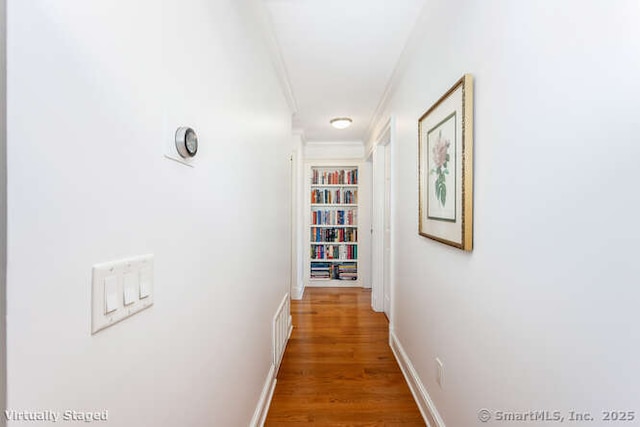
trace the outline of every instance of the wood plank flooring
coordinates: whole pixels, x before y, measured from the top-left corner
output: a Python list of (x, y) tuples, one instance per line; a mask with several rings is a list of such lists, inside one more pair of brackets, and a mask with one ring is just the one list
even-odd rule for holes
[(424, 426), (425, 424), (388, 344), (388, 323), (384, 314), (373, 312), (370, 307), (371, 291), (360, 288), (307, 288), (302, 301), (292, 301), (291, 307), (294, 329), (286, 350), (278, 375), (276, 388), (266, 421), (265, 426)]

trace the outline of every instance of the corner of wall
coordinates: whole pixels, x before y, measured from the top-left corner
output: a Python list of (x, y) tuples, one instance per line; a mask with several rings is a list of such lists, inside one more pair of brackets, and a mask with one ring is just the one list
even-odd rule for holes
[(253, 3), (260, 9), (262, 29), (265, 36), (264, 38), (272, 61), (273, 66), (278, 78), (282, 91), (290, 110), (291, 114), (295, 114), (298, 110), (297, 102), (291, 84), (287, 68), (284, 61), (280, 44), (274, 30), (271, 15), (267, 7), (262, 1)]
[(294, 275), (291, 288), (291, 298), (295, 300), (302, 299), (304, 291), (304, 258), (302, 254), (302, 250), (304, 243), (304, 212), (304, 187), (303, 183), (304, 179), (304, 144), (305, 139), (303, 130), (294, 130), (292, 133), (294, 155), (293, 160), (294, 182), (292, 186), (294, 210), (294, 216), (292, 220), (292, 226), (294, 238), (294, 242), (293, 253), (294, 257), (293, 264)]
[[(0, 213), (0, 411), (4, 412), (7, 404), (6, 387), (6, 313), (6, 223), (6, 209), (7, 205), (6, 188), (7, 183), (6, 140), (6, 0), (0, 0), (0, 204), (1, 208)], [(6, 417), (0, 417), (0, 427), (6, 426)]]
[(300, 287), (296, 287), (292, 290), (291, 299), (294, 300), (301, 300), (303, 297), (305, 288), (304, 287), (304, 283), (301, 283)]

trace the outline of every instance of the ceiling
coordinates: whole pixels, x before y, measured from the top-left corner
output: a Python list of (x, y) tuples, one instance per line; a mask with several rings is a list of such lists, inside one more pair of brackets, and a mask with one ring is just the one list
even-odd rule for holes
[[(273, 25), (297, 108), (293, 121), (293, 128), (304, 132), (307, 142), (364, 141), (369, 125), (415, 23), (425, 0), (264, 0), (270, 13)], [(330, 119), (344, 116), (351, 117), (354, 123), (350, 128), (343, 130), (333, 129), (329, 123)]]

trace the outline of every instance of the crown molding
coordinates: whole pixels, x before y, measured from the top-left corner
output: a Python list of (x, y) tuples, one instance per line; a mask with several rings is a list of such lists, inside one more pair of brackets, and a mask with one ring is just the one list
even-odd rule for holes
[[(389, 117), (382, 117), (388, 106), (390, 100), (395, 91), (401, 77), (406, 69), (409, 59), (418, 46), (419, 36), (422, 30), (421, 22), (425, 19), (426, 8), (426, 3), (422, 8), (414, 24), (407, 40), (387, 84), (384, 91), (364, 134), (365, 145), (368, 146), (375, 142), (379, 132), (379, 127), (387, 123)], [(379, 122), (384, 121), (384, 123)]]
[(271, 15), (264, 1), (254, 1), (254, 6), (258, 9), (261, 16), (261, 22), (263, 31), (271, 60), (280, 83), (282, 92), (286, 100), (292, 115), (298, 112), (298, 105), (291, 84), (289, 76), (282, 52), (281, 47), (275, 32)]

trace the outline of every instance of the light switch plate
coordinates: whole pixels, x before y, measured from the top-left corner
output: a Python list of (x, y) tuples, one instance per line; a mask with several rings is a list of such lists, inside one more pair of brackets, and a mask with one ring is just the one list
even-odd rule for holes
[[(92, 274), (92, 335), (125, 319), (153, 305), (153, 255), (145, 255), (132, 258), (93, 265)], [(144, 278), (145, 297), (142, 297), (142, 287), (141, 278)]]

